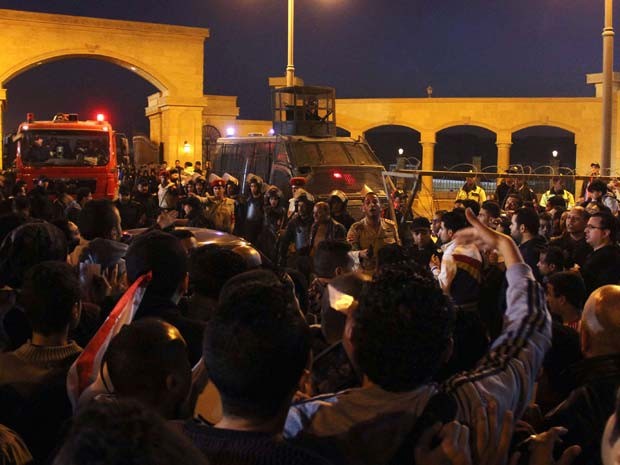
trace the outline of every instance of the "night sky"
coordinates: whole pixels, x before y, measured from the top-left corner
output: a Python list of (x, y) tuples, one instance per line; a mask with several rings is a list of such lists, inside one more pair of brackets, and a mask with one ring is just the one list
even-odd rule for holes
[[(601, 71), (603, 0), (385, 0), (296, 0), (296, 71), (307, 83), (335, 86), (339, 97), (423, 97), (428, 84), (433, 85), (435, 97), (529, 96), (592, 96), (595, 89), (585, 84), (585, 73)], [(268, 76), (283, 75), (286, 64), (286, 0), (178, 0), (174, 2), (159, 0), (110, 0), (97, 2), (82, 0), (0, 0), (1, 8), (205, 27), (211, 28), (211, 38), (205, 42), (205, 94), (237, 95), (242, 119), (269, 119)], [(108, 63), (92, 60), (63, 60), (28, 71), (6, 84), (9, 92), (7, 130), (13, 130), (29, 111), (46, 117), (59, 110), (91, 114), (99, 110), (107, 111), (115, 127), (130, 134), (148, 129), (148, 122), (144, 116), (147, 95), (156, 91), (150, 84), (128, 71)], [(616, 46), (616, 62), (620, 55)], [(620, 29), (617, 14), (616, 30)]]

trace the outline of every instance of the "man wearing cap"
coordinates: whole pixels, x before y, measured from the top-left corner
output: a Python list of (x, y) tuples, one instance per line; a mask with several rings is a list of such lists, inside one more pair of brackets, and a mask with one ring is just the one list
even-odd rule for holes
[(224, 179), (217, 177), (211, 181), (211, 186), (213, 190), (213, 197), (207, 195), (206, 208), (206, 216), (213, 224), (215, 229), (223, 232), (232, 233), (234, 228), (235, 222), (234, 209), (235, 211), (235, 202), (225, 196), (226, 182)]
[(422, 266), (428, 267), (432, 256), (435, 255), (441, 258), (441, 250), (436, 246), (431, 234), (431, 224), (429, 219), (424, 217), (418, 217), (412, 220), (411, 228), (413, 239), (413, 247), (410, 249), (414, 260)]
[(472, 173), (472, 176), (466, 177), (466, 181), (462, 188), (458, 192), (455, 200), (462, 200), (469, 199), (474, 200), (480, 204), (486, 201), (486, 194), (483, 188), (476, 184), (476, 178)]
[(190, 196), (182, 200), (182, 206), (187, 222), (188, 227), (206, 228), (213, 229), (215, 225), (206, 217), (205, 212), (200, 199), (194, 196)]
[(365, 215), (363, 219), (353, 224), (349, 230), (347, 236), (347, 241), (351, 244), (354, 251), (354, 257), (359, 263), (364, 271), (371, 272), (376, 268), (376, 257), (379, 250), (387, 244), (400, 244), (397, 226), (395, 222), (381, 217), (381, 208), (379, 199), (376, 193), (369, 192), (365, 195), (362, 209)]

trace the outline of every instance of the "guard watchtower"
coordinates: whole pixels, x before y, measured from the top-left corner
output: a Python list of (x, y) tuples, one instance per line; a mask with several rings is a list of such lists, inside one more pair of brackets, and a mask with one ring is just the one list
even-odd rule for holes
[(294, 135), (316, 137), (327, 137), (336, 136), (335, 89), (330, 87), (308, 86), (293, 86), (273, 89), (272, 94), (273, 128), (276, 135)]

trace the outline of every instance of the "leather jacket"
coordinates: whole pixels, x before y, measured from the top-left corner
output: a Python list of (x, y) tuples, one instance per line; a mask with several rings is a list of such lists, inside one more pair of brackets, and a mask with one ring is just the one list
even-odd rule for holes
[(616, 390), (620, 384), (620, 354), (614, 354), (585, 359), (573, 365), (570, 369), (570, 375), (576, 387), (572, 391), (567, 399), (545, 416), (545, 429), (554, 426), (564, 426), (569, 430), (562, 438), (564, 448), (578, 443), (582, 448), (582, 452), (573, 464), (600, 464), (600, 444), (606, 422), (615, 409)]

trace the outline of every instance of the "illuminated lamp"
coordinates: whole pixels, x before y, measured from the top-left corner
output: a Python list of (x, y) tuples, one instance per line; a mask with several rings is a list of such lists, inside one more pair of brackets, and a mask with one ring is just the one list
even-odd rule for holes
[(233, 127), (228, 127), (226, 130), (226, 134), (229, 138), (230, 137), (235, 135), (235, 128)]
[(105, 115), (102, 113), (98, 113), (96, 116), (96, 120), (99, 122), (101, 122), (105, 121)]
[(338, 172), (335, 172), (332, 174), (333, 178), (338, 179), (342, 179), (343, 177), (342, 173)]
[(191, 150), (191, 146), (188, 141), (184, 141), (183, 148), (184, 153), (189, 154)]

